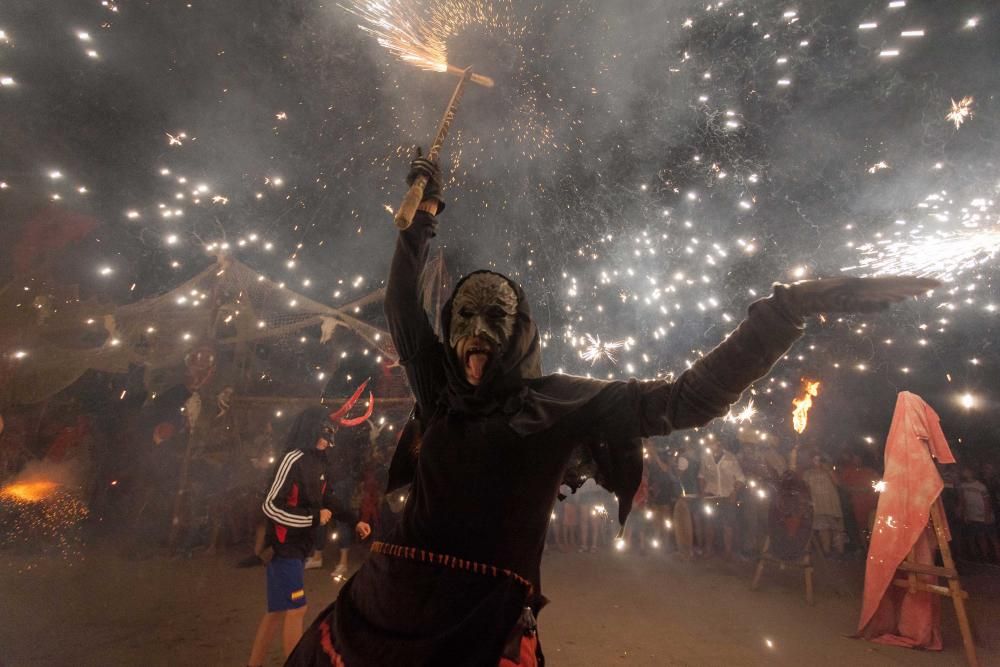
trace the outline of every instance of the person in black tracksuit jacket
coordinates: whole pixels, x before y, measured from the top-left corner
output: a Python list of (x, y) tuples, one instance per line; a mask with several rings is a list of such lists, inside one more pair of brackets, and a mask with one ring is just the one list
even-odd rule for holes
[(367, 523), (361, 522), (333, 495), (331, 482), (327, 479), (326, 449), (333, 445), (336, 426), (328, 421), (329, 407), (315, 406), (306, 409), (297, 417), (288, 436), (285, 454), (279, 463), (262, 505), (263, 512), (267, 518), (266, 551), (273, 554), (267, 564), (267, 611), (258, 628), (249, 662), (252, 666), (263, 665), (278, 627), (282, 625), (283, 645), (287, 657), (302, 634), (303, 619), (307, 608), (303, 581), (305, 560), (313, 551), (317, 526), (324, 526), (334, 519), (355, 525), (355, 531), (362, 540), (372, 531)]

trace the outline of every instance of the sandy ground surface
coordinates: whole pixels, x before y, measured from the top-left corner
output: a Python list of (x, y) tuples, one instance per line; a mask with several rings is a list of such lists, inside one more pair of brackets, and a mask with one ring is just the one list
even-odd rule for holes
[[(550, 665), (655, 665), (659, 666), (770, 665), (904, 665), (916, 667), (963, 664), (959, 634), (950, 603), (943, 607), (944, 653), (932, 653), (885, 647), (847, 638), (854, 628), (860, 604), (861, 569), (858, 564), (828, 563), (817, 571), (817, 605), (810, 607), (805, 604), (800, 574), (790, 571), (767, 574), (760, 592), (749, 591), (752, 563), (684, 562), (668, 557), (612, 553), (586, 554), (548, 552), (543, 566), (544, 590), (552, 602), (541, 615), (541, 636)], [(263, 568), (237, 569), (232, 566), (239, 553), (178, 559), (155, 556), (140, 561), (122, 558), (114, 544), (88, 548), (82, 560), (68, 568), (62, 559), (29, 559), (0, 554), (0, 663), (5, 667), (56, 665), (244, 665), (264, 601)], [(982, 665), (1000, 665), (1000, 570), (982, 567), (965, 575)], [(326, 571), (309, 571), (306, 576), (310, 619), (335, 597), (338, 589)], [(276, 652), (270, 664), (282, 664)]]

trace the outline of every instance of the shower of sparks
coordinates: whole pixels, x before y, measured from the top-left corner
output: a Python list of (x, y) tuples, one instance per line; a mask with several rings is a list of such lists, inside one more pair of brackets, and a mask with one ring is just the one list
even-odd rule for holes
[[(604, 208), (628, 213), (605, 220), (595, 231), (578, 234), (559, 218), (552, 223), (553, 236), (538, 239), (511, 229), (514, 242), (507, 245), (523, 252), (526, 263), (509, 251), (498, 250), (495, 269), (504, 269), (504, 261), (531, 294), (553, 304), (547, 330), (543, 331), (546, 361), (566, 372), (621, 379), (626, 374), (645, 378), (662, 377), (666, 370), (690, 366), (718, 341), (720, 327), (732, 329), (747, 301), (765, 296), (771, 276), (735, 274), (746, 277), (739, 290), (731, 290), (733, 269), (745, 262), (746, 256), (761, 256), (763, 266), (773, 266), (775, 245), (784, 253), (786, 245), (794, 265), (814, 267), (813, 257), (797, 250), (792, 241), (763, 228), (760, 235), (740, 238), (731, 236), (735, 226), (714, 223), (715, 210), (706, 207), (721, 202), (742, 214), (753, 209), (758, 195), (766, 205), (770, 184), (782, 182), (781, 164), (743, 149), (738, 129), (767, 131), (768, 125), (744, 117), (739, 102), (726, 92), (727, 68), (741, 54), (720, 49), (717, 53), (700, 47), (708, 27), (730, 21), (710, 6), (706, 15), (684, 21), (685, 30), (698, 26), (700, 32), (684, 31), (696, 37), (675, 60), (657, 61), (664, 75), (678, 82), (670, 86), (670, 96), (658, 99), (655, 86), (639, 95), (629, 78), (627, 88), (615, 84), (622, 71), (619, 62), (632, 60), (612, 38), (607, 51), (586, 43), (590, 22), (580, 22), (584, 30), (572, 30), (566, 19), (581, 9), (574, 3), (539, 4), (520, 15), (511, 0), (338, 0), (361, 30), (352, 36), (366, 41), (375, 38), (380, 55), (390, 64), (372, 86), (401, 100), (392, 110), (391, 128), (379, 121), (344, 119), (345, 136), (357, 132), (356, 151), (345, 151), (350, 161), (369, 161), (364, 171), (380, 174), (403, 168), (409, 146), (396, 148), (401, 138), (425, 135), (428, 115), (436, 119), (442, 100), (423, 93), (424, 81), (445, 78), (413, 69), (414, 66), (437, 72), (449, 69), (448, 59), (499, 70), (487, 72), (497, 77), (502, 93), (491, 97), (478, 91), (468, 99), (472, 103), (505, 105), (490, 121), (502, 119), (487, 131), (455, 127), (454, 142), (449, 144), (450, 178), (447, 186), (467, 201), (480, 197), (481, 222), (492, 222), (491, 213), (501, 205), (509, 207), (510, 191), (500, 176), (495, 184), (489, 171), (477, 168), (496, 156), (505, 156), (511, 143), (528, 159), (554, 148), (585, 153), (607, 149), (595, 139), (606, 133), (608, 122), (628, 128), (629, 114), (604, 102), (627, 92), (670, 121), (672, 112), (665, 102), (688, 90), (684, 77), (691, 78), (690, 98), (682, 105), (704, 115), (712, 145), (694, 145), (695, 154), (664, 158), (656, 167), (670, 167), (659, 174), (651, 164), (637, 163), (634, 182), (622, 187), (618, 181), (575, 195), (574, 178), (561, 181), (572, 188), (554, 188), (546, 178), (538, 183), (541, 194), (527, 205), (554, 204), (570, 222), (579, 212), (589, 216)], [(844, 263), (860, 263), (866, 274), (904, 273), (949, 279), (965, 272), (983, 274), (1000, 247), (1000, 219), (986, 217), (980, 205), (966, 217), (957, 212), (969, 199), (954, 192), (968, 186), (989, 198), (996, 190), (984, 193), (984, 185), (994, 188), (995, 174), (983, 169), (974, 180), (959, 170), (964, 158), (942, 150), (914, 156), (909, 164), (890, 144), (865, 152), (840, 167), (851, 172), (891, 170), (902, 179), (925, 169), (938, 197), (921, 203), (926, 209), (888, 217), (888, 229), (872, 229), (866, 218), (846, 226)], [(205, 244), (184, 243), (188, 230), (180, 225), (202, 218), (208, 202), (227, 206), (229, 200), (199, 187), (194, 193), (185, 178), (204, 178), (232, 196), (233, 219), (254, 219), (256, 225), (271, 219), (266, 207), (247, 216), (246, 206), (275, 204), (289, 196), (311, 205), (306, 188), (315, 174), (282, 163), (285, 179), (265, 175), (272, 168), (269, 163), (251, 171), (246, 193), (238, 190), (237, 181), (207, 171), (214, 164), (186, 163), (204, 141), (216, 138), (192, 119), (177, 117), (176, 123), (191, 123), (192, 138), (174, 128), (167, 134), (169, 167), (158, 156), (154, 171), (162, 176), (163, 191), (150, 201), (115, 202), (135, 229), (153, 228), (173, 253), (180, 247), (228, 250), (230, 244), (211, 236)], [(725, 420), (736, 424), (787, 414), (787, 404), (803, 366), (844, 369), (841, 373), (878, 368), (866, 349), (857, 357), (855, 351), (839, 343), (829, 347), (824, 334), (817, 334), (815, 347), (800, 348), (789, 362), (755, 386), (756, 406), (753, 400), (734, 407)], [(297, 220), (291, 233), (276, 220), (273, 229), (263, 230), (258, 249), (274, 253), (268, 275), (290, 289), (310, 281), (302, 280), (302, 270), (312, 270)], [(809, 18), (790, 28), (797, 15), (788, 11), (778, 28), (789, 34), (763, 34), (760, 51), (747, 51), (783, 67), (778, 87), (798, 80), (790, 73), (809, 62)], [(977, 276), (968, 285), (951, 285), (941, 309), (975, 304), (975, 311), (996, 312), (983, 287), (996, 288)], [(916, 340), (904, 340), (904, 332), (894, 332), (894, 349), (902, 351), (904, 344), (920, 344), (915, 350), (941, 348), (945, 339), (935, 337), (946, 330), (928, 318)], [(965, 119), (983, 123), (987, 109), (975, 107), (972, 96), (953, 101), (946, 119), (959, 129)], [(109, 286), (129, 276), (126, 267), (100, 256), (94, 266)], [(277, 121), (288, 121), (284, 100), (263, 106), (262, 127), (277, 130)], [(0, 73), (0, 95), (19, 94), (28, 72)], [(908, 356), (884, 365), (916, 379), (924, 372), (919, 358)], [(238, 229), (219, 229), (223, 238), (232, 238), (232, 252), (249, 253), (257, 234), (240, 238)], [(44, 194), (69, 205), (78, 183), (66, 167), (60, 193)], [(289, 138), (297, 128), (316, 126), (305, 121), (309, 107), (291, 112), (293, 120), (279, 125)], [(54, 500), (28, 500), (24, 496), (0, 491), (0, 504), (32, 504), (36, 512)], [(796, 430), (802, 432), (807, 424), (807, 414), (816, 394), (802, 394), (804, 406), (796, 402)], [(929, 132), (952, 133), (939, 121), (943, 97), (928, 100), (930, 117), (938, 119)], [(43, 352), (34, 348), (3, 353), (25, 365), (34, 364)], [(878, 67), (890, 67), (900, 60), (900, 48), (885, 46)], [(573, 44), (563, 44), (545, 32), (561, 24), (561, 34), (573, 34)], [(960, 406), (986, 405), (988, 396), (955, 397)], [(570, 55), (593, 67), (586, 70), (587, 78), (567, 66)], [(881, 344), (870, 328), (859, 325), (857, 340)], [(583, 331), (601, 331), (627, 340), (605, 343)], [(929, 25), (924, 43), (931, 43), (945, 31)], [(9, 176), (10, 183), (0, 182), (0, 195), (9, 187), (15, 192), (21, 184)], [(168, 207), (157, 200), (181, 199), (186, 209)], [(976, 18), (955, 17), (959, 26), (976, 27)], [(923, 35), (923, 29), (897, 32), (903, 39)], [(667, 132), (649, 137), (650, 154)], [(313, 292), (330, 292), (321, 280), (313, 279)], [(553, 286), (555, 271), (563, 270), (564, 285)], [(173, 269), (182, 266), (183, 254), (171, 255)], [(316, 179), (318, 192), (326, 192), (328, 178)], [(548, 51), (565, 51), (566, 58), (549, 59)], [(267, 328), (272, 324), (255, 318), (250, 327)], [(551, 164), (553, 176), (560, 177), (558, 155)], [(857, 26), (862, 31), (877, 30), (875, 21)], [(357, 353), (353, 349), (336, 350), (340, 359)], [(185, 304), (198, 305), (205, 297), (186, 297)], [(565, 102), (562, 96), (586, 92), (586, 100), (570, 97)], [(156, 152), (160, 156), (163, 135), (156, 133)], [(282, 299), (290, 308), (302, 303), (292, 298)], [(330, 284), (334, 298), (341, 299), (341, 290)], [(170, 229), (162, 231), (154, 225), (169, 221)], [(553, 49), (538, 48), (540, 36)], [(375, 196), (395, 198), (395, 189)], [(585, 120), (590, 128), (585, 132), (576, 129)], [(472, 114), (465, 118), (471, 123), (483, 118)], [(961, 179), (948, 180), (948, 173), (962, 174)], [(967, 33), (967, 39), (977, 39), (981, 32)], [(0, 49), (8, 36), (0, 30)], [(299, 275), (278, 275), (284, 268)], [(345, 292), (352, 283), (345, 273)], [(67, 493), (57, 488), (51, 498)], [(570, 294), (563, 301), (552, 294)], [(119, 344), (119, 339), (109, 339), (108, 346)], [(183, 334), (183, 340), (192, 341), (192, 334)], [(976, 92), (975, 87), (953, 92)], [(607, 122), (600, 114), (611, 111)], [(40, 173), (48, 172), (46, 165), (39, 166)], [(474, 49), (466, 62), (467, 47)], [(369, 284), (378, 278), (367, 274)]]
[(26, 502), (40, 502), (51, 496), (59, 485), (57, 483), (49, 481), (34, 481), (32, 482), (21, 482), (10, 484), (0, 489), (0, 497), (6, 497), (15, 499)]
[(975, 99), (971, 96), (965, 96), (957, 103), (953, 98), (951, 101), (951, 108), (944, 118), (954, 124), (957, 130), (963, 123), (974, 115), (971, 108)]
[(818, 396), (820, 382), (803, 379), (802, 384), (802, 391), (801, 395), (792, 401), (794, 407), (793, 414), (793, 426), (795, 431), (800, 434), (804, 432), (807, 426), (808, 420), (808, 413), (813, 403), (813, 398)]
[(617, 364), (617, 351), (625, 346), (625, 341), (616, 341), (602, 342), (599, 336), (593, 336), (589, 334), (585, 334), (587, 341), (587, 346), (580, 354), (581, 359), (590, 362), (592, 367), (602, 359), (606, 359), (613, 364)]
[[(74, 493), (57, 483), (47, 480), (25, 480), (10, 484), (0, 489), (0, 512), (5, 518), (5, 529), (0, 535), (0, 548), (11, 547), (30, 550), (34, 553), (59, 555), (69, 565), (81, 562), (83, 542), (79, 527), (89, 514), (88, 508)], [(25, 569), (30, 569), (34, 566), (29, 564)]]
[(1000, 226), (987, 229), (975, 229), (956, 232), (944, 232), (912, 241), (894, 241), (883, 245), (869, 244), (862, 247), (862, 258), (858, 266), (870, 275), (909, 275), (938, 278), (947, 281), (953, 281), (957, 276), (981, 266), (994, 258), (1000, 250)]
[(867, 169), (868, 173), (873, 174), (881, 170), (888, 169), (890, 168), (888, 164), (884, 161), (880, 161)]
[(743, 408), (738, 412), (733, 412), (732, 410), (726, 415), (725, 420), (732, 423), (741, 423), (752, 422), (752, 418), (758, 413), (753, 399), (751, 398)]
[[(560, 126), (573, 125), (559, 99), (550, 94), (548, 83), (537, 67), (538, 54), (527, 51), (525, 45), (535, 27), (527, 17), (517, 14), (510, 0), (426, 0), (419, 2), (400, 0), (352, 0), (338, 6), (361, 19), (360, 29), (371, 36), (395, 58), (425, 70), (459, 72), (458, 66), (448, 62), (448, 42), (471, 29), (495, 44), (484, 44), (483, 48), (499, 48), (509, 55), (511, 64), (501, 71), (506, 92), (505, 124), (496, 130), (504, 139), (520, 146), (525, 157), (533, 159), (537, 153), (567, 146), (557, 142), (554, 126), (548, 115), (555, 113), (563, 117)], [(486, 160), (483, 154), (487, 144), (479, 138), (466, 138), (457, 131), (452, 141), (452, 169), (460, 177), (465, 165), (473, 166)], [(396, 146), (395, 153), (406, 151), (411, 147)], [(413, 119), (419, 119), (419, 110), (414, 110)]]
[[(994, 193), (974, 192), (957, 199), (944, 188), (929, 193), (917, 203), (912, 212), (895, 221), (891, 235), (882, 230), (870, 241), (856, 245), (858, 259), (856, 265), (845, 267), (844, 271), (857, 271), (864, 275), (911, 275), (936, 278), (946, 282), (954, 282), (958, 277), (968, 273), (978, 274), (1000, 253), (1000, 213)], [(945, 304), (949, 310), (954, 310), (955, 304)]]
[[(365, 21), (358, 28), (375, 37), (378, 43), (400, 60), (427, 70), (443, 72), (448, 70), (446, 40), (455, 24), (462, 23), (460, 11), (455, 15), (441, 14), (431, 14), (426, 20), (419, 15), (420, 8), (395, 0), (370, 1), (354, 0), (349, 6), (338, 5)], [(460, 4), (456, 7), (461, 10), (464, 7)]]

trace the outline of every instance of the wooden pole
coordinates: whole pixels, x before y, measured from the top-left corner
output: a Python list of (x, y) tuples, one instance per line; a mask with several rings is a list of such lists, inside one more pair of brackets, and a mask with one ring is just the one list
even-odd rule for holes
[[(433, 162), (437, 160), (442, 146), (447, 136), (466, 86), (472, 75), (471, 67), (462, 71), (462, 76), (454, 91), (439, 125), (428, 154), (427, 159)], [(423, 198), (424, 190), (427, 184), (427, 178), (419, 174), (407, 192), (395, 216), (395, 223), (398, 229), (403, 230), (408, 229), (412, 223), (415, 213)]]
[[(178, 486), (174, 501), (167, 544), (168, 549), (172, 552), (180, 535), (182, 513), (185, 509), (185, 500), (189, 500), (187, 510), (190, 518), (190, 507), (188, 481), (197, 425), (193, 422), (189, 422), (187, 442), (181, 464)], [(216, 335), (217, 331), (217, 319), (220, 306), (220, 280), (216, 279), (212, 289), (212, 308), (211, 315), (208, 320), (208, 329), (203, 332), (203, 340), (212, 342), (213, 355), (217, 349)], [(220, 274), (228, 268), (228, 260), (224, 255), (220, 255), (217, 260), (217, 264)], [(202, 400), (199, 391), (211, 376), (210, 374), (202, 384), (192, 389), (192, 396), (199, 393), (199, 400)]]

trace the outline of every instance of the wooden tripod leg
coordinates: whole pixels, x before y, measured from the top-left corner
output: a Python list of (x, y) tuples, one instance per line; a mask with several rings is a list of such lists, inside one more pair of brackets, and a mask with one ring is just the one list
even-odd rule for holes
[(769, 550), (769, 536), (765, 538), (762, 552), (760, 556), (752, 582), (751, 588), (752, 592), (757, 590), (765, 567), (766, 558)]
[(967, 662), (970, 667), (979, 667), (979, 664), (975, 648), (970, 624), (962, 594), (962, 590), (958, 581), (954, 579), (949, 579), (949, 587), (954, 605), (961, 632), (965, 654)]
[[(963, 594), (959, 580), (948, 576), (948, 585), (958, 621), (962, 637), (966, 660), (970, 667), (980, 667), (976, 652), (970, 623), (965, 606)], [(956, 569), (948, 541), (943, 528), (944, 524), (943, 512), (940, 497), (931, 505), (931, 521), (942, 557), (942, 562), (945, 567), (954, 571)]]
[(806, 597), (807, 604), (811, 606), (814, 605), (813, 584), (813, 573), (814, 569), (811, 562), (811, 549), (806, 555), (804, 559), (804, 573)]
[(827, 559), (817, 532), (813, 531), (808, 547), (810, 556), (815, 551), (819, 556), (822, 564), (825, 568), (827, 564)]

